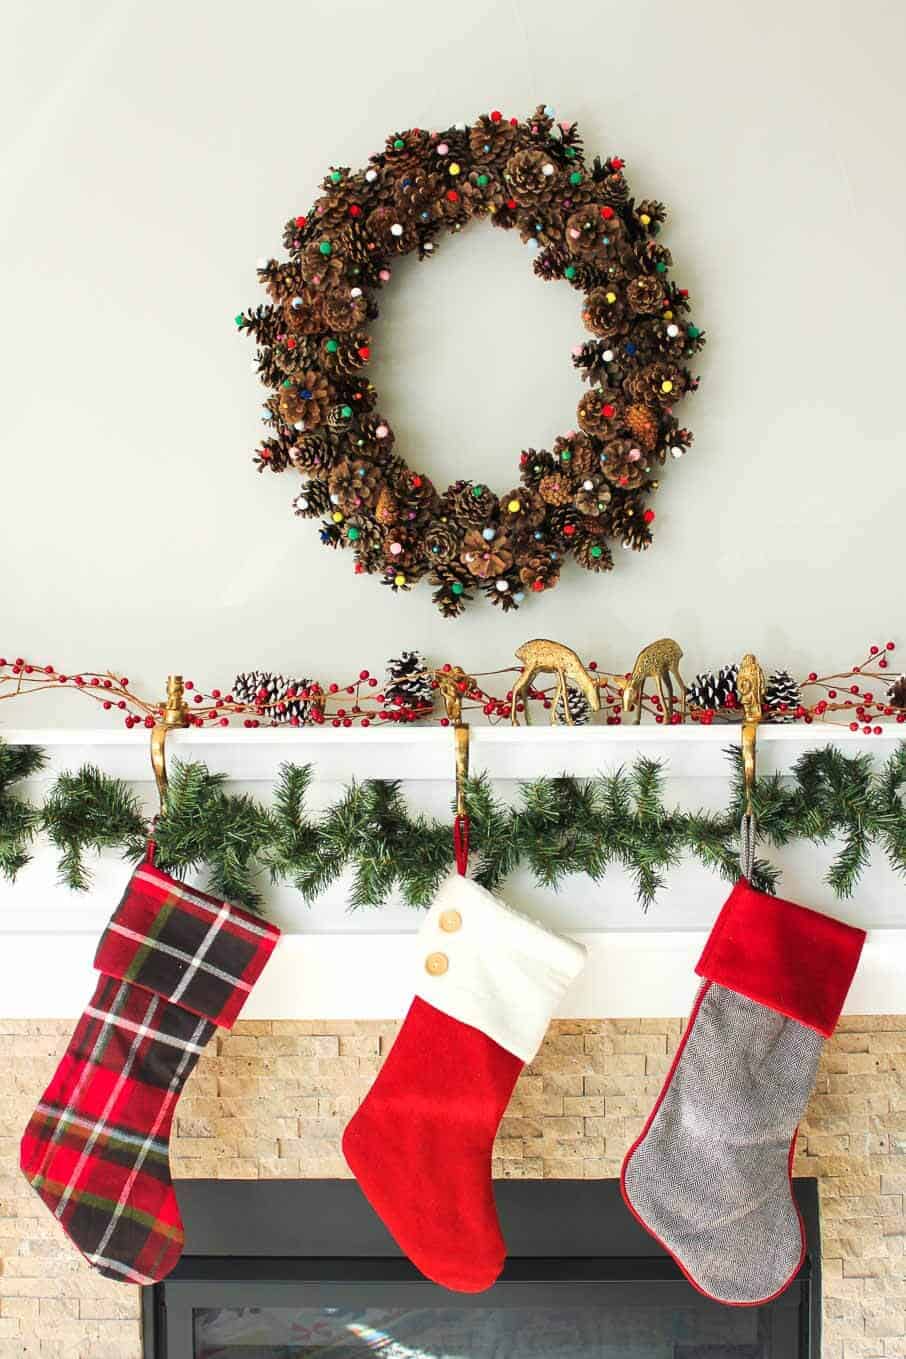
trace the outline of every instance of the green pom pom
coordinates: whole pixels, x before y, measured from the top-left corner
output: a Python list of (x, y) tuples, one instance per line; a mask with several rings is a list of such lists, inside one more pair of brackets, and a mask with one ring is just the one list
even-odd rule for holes
[(658, 262), (656, 266), (656, 270), (659, 274), (663, 274), (667, 272), (667, 265), (663, 262)]
[(355, 527), (350, 527), (347, 532), (347, 536), (349, 540), (354, 541), (358, 540), (360, 536), (360, 530)]
[(489, 176), (485, 174), (479, 174), (476, 181), (479, 187), (485, 187), (489, 182)]
[(340, 412), (344, 419), (348, 419), (352, 417), (353, 412), (351, 407), (347, 405), (342, 405)]
[(331, 182), (335, 184), (341, 181), (341, 173), (337, 170), (333, 170), (330, 175)]
[(334, 339), (329, 339), (326, 343), (327, 352), (332, 354), (337, 352), (338, 348), (338, 342)]
[(567, 279), (570, 280), (574, 279), (576, 275), (576, 271), (575, 267), (570, 265), (564, 270), (564, 274)]
[(404, 149), (405, 143), (402, 138), (396, 138), (393, 143), (394, 149), (400, 150)]
[(583, 175), (578, 171), (572, 172), (569, 177), (569, 181), (571, 185), (576, 186), (581, 185), (583, 181)]
[(599, 545), (593, 545), (590, 550), (590, 554), (593, 558), (597, 559), (601, 557), (603, 553), (603, 548)]
[(562, 450), (561, 457), (562, 461), (567, 462), (571, 460), (572, 456), (572, 452), (569, 448)]
[(328, 241), (323, 241), (319, 246), (319, 252), (325, 256), (329, 256), (332, 251), (332, 244)]
[(701, 333), (700, 328), (693, 324), (689, 324), (687, 327), (687, 336), (692, 339), (695, 339), (699, 337)]
[(459, 582), (454, 582), (451, 586), (451, 592), (455, 597), (463, 594), (465, 586)]
[(236, 325), (241, 328), (243, 326), (245, 318), (243, 314), (241, 313), (235, 316), (234, 320)]
[(479, 484), (475, 484), (472, 489), (472, 495), (476, 498), (480, 498), (483, 494), (485, 489), (483, 485)]

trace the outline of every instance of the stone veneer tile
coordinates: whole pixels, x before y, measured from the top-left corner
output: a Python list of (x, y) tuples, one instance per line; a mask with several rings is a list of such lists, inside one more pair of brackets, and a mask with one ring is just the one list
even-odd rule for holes
[[(823, 1359), (906, 1359), (906, 1016), (845, 1016), (822, 1060), (818, 1083), (798, 1138), (795, 1171), (819, 1178), (823, 1221), (825, 1320)], [(369, 1087), (398, 1031), (398, 1021), (242, 1021), (204, 1054), (178, 1105), (172, 1164), (181, 1177), (296, 1178), (349, 1175), (338, 1146), (342, 1129)], [(18, 1138), (72, 1031), (69, 1021), (0, 1020), (0, 1290), (0, 1359), (140, 1359), (138, 1291), (97, 1276), (73, 1250), (17, 1171)], [(518, 1084), (495, 1145), (494, 1174), (501, 1178), (614, 1178), (658, 1091), (682, 1032), (681, 1019), (558, 1020)]]

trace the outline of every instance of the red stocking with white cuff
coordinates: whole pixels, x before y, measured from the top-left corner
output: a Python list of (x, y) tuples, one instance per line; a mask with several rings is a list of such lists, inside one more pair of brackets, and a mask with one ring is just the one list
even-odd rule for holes
[(666, 1083), (639, 1139), (626, 1155), (621, 1174), (624, 1200), (644, 1227), (668, 1250), (693, 1285), (709, 1297), (728, 1304), (758, 1305), (781, 1293), (796, 1275), (804, 1257), (804, 1228), (792, 1193), (791, 1168), (797, 1128), (812, 1090), (822, 1049), (836, 1025), (863, 947), (865, 932), (797, 904), (767, 895), (741, 879), (724, 905), (695, 971), (704, 980)]
[(475, 882), (458, 875), (444, 883), (419, 934), (417, 991), (401, 1030), (369, 1094), (346, 1129), (343, 1152), (367, 1198), (407, 1256), (429, 1278), (453, 1291), (478, 1292), (492, 1285), (502, 1269), (506, 1252), (496, 1213), (491, 1176), (491, 1153), (495, 1135), (522, 1066), (534, 1058), (556, 1006), (585, 963), (583, 947), (543, 928), (509, 908)]

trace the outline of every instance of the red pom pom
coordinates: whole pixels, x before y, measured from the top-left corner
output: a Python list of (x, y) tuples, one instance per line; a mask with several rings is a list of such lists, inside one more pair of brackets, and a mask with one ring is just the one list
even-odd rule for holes
[(351, 204), (348, 210), (351, 217), (356, 218), (362, 215), (362, 210), (360, 206), (356, 204)]
[(495, 123), (499, 123), (502, 119), (502, 115), (499, 110), (495, 110), (490, 113), (490, 120)]
[(615, 407), (610, 403), (605, 403), (601, 409), (601, 413), (605, 418), (609, 419), (613, 417), (615, 413)]
[(619, 157), (612, 157), (610, 162), (613, 169), (618, 171), (622, 169), (625, 163), (623, 159)]
[(451, 188), (446, 191), (446, 197), (449, 202), (458, 202), (460, 196), (456, 190)]
[(296, 227), (300, 228), (304, 228), (307, 224), (307, 217), (303, 215), (295, 217), (295, 223)]
[(515, 211), (518, 206), (517, 200), (510, 198), (512, 199), (507, 200), (506, 205), (509, 210)]
[(366, 361), (370, 358), (371, 351), (369, 346), (360, 346), (357, 351), (360, 358)]
[(606, 205), (601, 208), (601, 217), (608, 221), (614, 217), (614, 209), (608, 205)]
[(643, 514), (643, 518), (645, 523), (649, 524), (655, 520), (656, 516), (655, 511), (650, 509), (646, 509)]
[(570, 537), (574, 535), (576, 531), (576, 526), (573, 524), (565, 524), (563, 531), (565, 536)]

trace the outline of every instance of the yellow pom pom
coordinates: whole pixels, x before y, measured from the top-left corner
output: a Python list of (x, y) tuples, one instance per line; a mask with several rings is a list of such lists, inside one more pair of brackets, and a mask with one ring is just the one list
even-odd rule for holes
[(449, 169), (449, 174), (452, 176), (458, 176), (461, 172), (461, 166), (455, 162), (450, 164)]
[(663, 319), (669, 321), (673, 319), (673, 311), (668, 309), (662, 313)]
[(521, 503), (518, 499), (513, 499), (508, 502), (507, 508), (510, 513), (518, 513), (521, 509)]
[(640, 214), (639, 220), (642, 225), (647, 227), (650, 223), (651, 219), (647, 213), (642, 213), (644, 214)]
[(334, 523), (338, 523), (342, 522), (344, 517), (342, 513), (338, 511), (334, 511), (332, 514), (332, 519)]
[(673, 389), (673, 385), (672, 381), (668, 380), (664, 380), (661, 385), (661, 391), (666, 394), (671, 392)]
[(616, 299), (616, 294), (610, 290), (606, 295), (606, 301), (610, 304), (615, 303)]
[(403, 586), (406, 582), (406, 577), (402, 573), (398, 573), (394, 578), (394, 582), (398, 587)]

